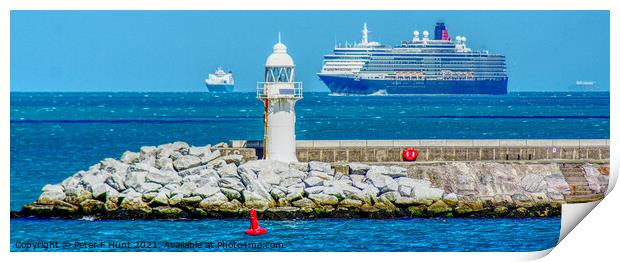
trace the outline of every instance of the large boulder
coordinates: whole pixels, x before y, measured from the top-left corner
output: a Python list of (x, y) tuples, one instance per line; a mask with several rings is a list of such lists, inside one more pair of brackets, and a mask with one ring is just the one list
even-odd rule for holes
[(543, 176), (538, 174), (527, 174), (521, 179), (520, 184), (522, 188), (526, 191), (531, 192), (541, 192), (546, 189), (547, 185), (545, 181)]
[(334, 174), (334, 172), (331, 167), (331, 165), (332, 164), (323, 162), (315, 161), (311, 161), (307, 164), (309, 165), (309, 170), (312, 171), (317, 171), (330, 174)]
[(381, 192), (383, 193), (391, 191), (397, 191), (398, 189), (398, 183), (396, 183), (392, 177), (385, 175), (371, 172), (372, 170), (371, 168), (367, 174), (367, 178), (369, 182)]
[(252, 195), (256, 195), (260, 198), (270, 203), (274, 201), (273, 200), (269, 192), (265, 187), (259, 180), (255, 172), (253, 171), (252, 166), (247, 165), (253, 162), (259, 162), (257, 161), (251, 161), (239, 167), (239, 173), (242, 182), (245, 186), (246, 190), (244, 191), (253, 192)]
[(238, 169), (236, 164), (231, 163), (229, 164), (224, 165), (217, 169), (217, 173), (222, 177), (233, 177), (237, 178), (239, 177), (237, 169)]
[(198, 157), (202, 157), (211, 153), (211, 147), (209, 146), (205, 146), (199, 147), (193, 146), (189, 148), (189, 155), (197, 156)]
[(122, 163), (131, 164), (136, 163), (140, 161), (140, 153), (133, 152), (129, 151), (125, 151), (122, 155), (120, 159)]
[(301, 208), (313, 208), (317, 205), (313, 201), (307, 198), (303, 198), (292, 202), (292, 205)]
[(310, 194), (309, 193), (308, 198), (312, 200), (318, 205), (337, 205), (339, 201), (337, 197), (330, 195), (319, 193), (321, 194)]
[(444, 194), (444, 190), (440, 188), (424, 187), (418, 187), (413, 189), (413, 195), (414, 195), (416, 199), (425, 200), (440, 200)]
[(199, 196), (203, 198), (207, 198), (212, 196), (218, 193), (221, 193), (220, 188), (209, 185), (204, 185), (204, 186), (196, 188), (192, 193), (192, 195)]
[(195, 167), (200, 166), (202, 162), (200, 158), (196, 156), (190, 155), (184, 155), (180, 157), (173, 161), (173, 165), (176, 170), (179, 171)]
[(147, 173), (145, 177), (145, 181), (150, 182), (156, 183), (162, 185), (164, 185), (174, 183), (178, 183), (182, 181), (182, 177), (179, 176), (176, 172), (172, 171), (158, 171), (152, 170)]
[(241, 199), (241, 194), (240, 192), (229, 188), (223, 187), (219, 189), (229, 200), (240, 199)]
[(555, 192), (563, 194), (570, 194), (571, 190), (569, 185), (562, 174), (552, 174), (544, 177), (545, 180), (548, 186), (548, 191), (551, 192)]
[(140, 148), (140, 159), (142, 160), (152, 158), (156, 158), (157, 152), (157, 147), (151, 146), (144, 146)]
[(350, 172), (349, 170), (350, 175), (365, 175), (366, 173), (370, 168), (370, 166), (365, 164), (352, 162), (354, 163), (348, 163), (349, 168)]
[(221, 188), (227, 188), (240, 192), (246, 189), (242, 182), (241, 179), (237, 178), (229, 177), (222, 177), (224, 178), (219, 179), (218, 183)]
[(268, 198), (262, 196), (252, 191), (244, 190), (242, 193), (243, 200), (244, 204), (244, 206), (248, 208), (263, 209), (275, 206), (275, 202), (271, 196), (269, 194)]
[(371, 166), (369, 170), (367, 171), (366, 175), (375, 174), (386, 175), (392, 177), (392, 178), (403, 177), (407, 176), (407, 169), (399, 166)]
[(448, 213), (452, 210), (447, 204), (440, 200), (438, 200), (427, 208), (427, 212), (431, 215), (444, 215)]
[(80, 208), (84, 214), (93, 214), (105, 211), (105, 203), (101, 201), (92, 199), (88, 199), (83, 201), (80, 203)]
[(127, 210), (133, 210), (150, 211), (150, 208), (147, 203), (144, 202), (142, 198), (142, 194), (139, 193), (134, 191), (129, 191), (131, 192), (126, 193), (119, 207), (122, 209)]
[(229, 154), (231, 155), (222, 156), (221, 159), (225, 161), (228, 164), (233, 164), (237, 166), (243, 163), (244, 159), (242, 155), (234, 154)]
[(304, 192), (307, 194), (315, 194), (322, 193), (325, 189), (325, 187), (323, 186), (317, 186), (313, 187), (308, 187), (304, 188)]
[(51, 185), (47, 184), (49, 185), (44, 186), (42, 190), (43, 192), (39, 197), (37, 201), (38, 204), (53, 204), (59, 201), (64, 201), (66, 196), (61, 185)]
[(310, 176), (303, 179), (303, 181), (307, 187), (311, 187), (318, 186), (322, 186), (324, 180), (319, 177), (315, 176)]
[(219, 192), (217, 193), (212, 195), (208, 197), (203, 199), (200, 203), (200, 207), (204, 209), (212, 209), (218, 207), (223, 204), (229, 201), (228, 200), (228, 199), (223, 193)]

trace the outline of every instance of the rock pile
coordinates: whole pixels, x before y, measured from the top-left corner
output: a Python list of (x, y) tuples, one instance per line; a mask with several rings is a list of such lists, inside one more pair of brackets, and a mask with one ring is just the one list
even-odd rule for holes
[(557, 166), (552, 164), (531, 165), (488, 163), (483, 162), (431, 164), (408, 166), (380, 166), (357, 163), (347, 163), (345, 172), (336, 172), (330, 163), (316, 162), (288, 164), (276, 161), (258, 160), (247, 161), (238, 154), (223, 155), (216, 146), (192, 147), (182, 141), (170, 144), (142, 147), (139, 152), (125, 152), (119, 160), (106, 159), (84, 171), (80, 171), (60, 183), (43, 187), (42, 193), (36, 202), (25, 206), (15, 215), (26, 216), (77, 218), (85, 215), (103, 219), (245, 217), (249, 209), (256, 209), (262, 218), (280, 219), (322, 217), (369, 217), (373, 218), (410, 216), (419, 217), (445, 216), (486, 217), (522, 217), (559, 215), (560, 205), (570, 190)]

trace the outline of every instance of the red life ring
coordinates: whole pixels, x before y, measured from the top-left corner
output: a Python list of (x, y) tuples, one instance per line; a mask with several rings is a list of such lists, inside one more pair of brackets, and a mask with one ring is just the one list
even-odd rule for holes
[(418, 156), (418, 151), (413, 148), (406, 148), (402, 153), (402, 157), (404, 161), (414, 161), (416, 160)]

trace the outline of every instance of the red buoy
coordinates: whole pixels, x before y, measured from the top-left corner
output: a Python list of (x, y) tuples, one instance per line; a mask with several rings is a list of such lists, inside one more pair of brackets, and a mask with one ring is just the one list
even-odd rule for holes
[(407, 149), (403, 150), (402, 155), (403, 160), (408, 161), (414, 161), (416, 160), (418, 156), (418, 151), (413, 148), (405, 148)]
[(259, 235), (266, 234), (266, 229), (262, 227), (259, 226), (256, 212), (253, 208), (250, 211), (250, 228), (246, 229), (244, 233), (251, 235)]

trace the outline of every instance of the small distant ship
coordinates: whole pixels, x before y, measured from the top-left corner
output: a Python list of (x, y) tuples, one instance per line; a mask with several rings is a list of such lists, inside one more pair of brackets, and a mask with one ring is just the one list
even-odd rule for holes
[(576, 92), (593, 92), (600, 91), (596, 81), (589, 81), (579, 80), (569, 87), (569, 91)]
[(213, 74), (209, 74), (208, 77), (205, 81), (207, 88), (209, 92), (234, 92), (234, 81), (233, 76), (231, 71), (225, 72), (220, 66)]
[(393, 94), (485, 94), (500, 95), (507, 94), (507, 86), (508, 78), (505, 57), (500, 54), (495, 54), (484, 51), (472, 50), (466, 46), (466, 36), (456, 36), (454, 40), (450, 37), (444, 23), (439, 21), (435, 27), (434, 36), (430, 35), (428, 31), (414, 31), (412, 39), (402, 41), (400, 45), (393, 47), (387, 46), (375, 41), (369, 41), (367, 25), (364, 23), (361, 42), (357, 43), (336, 46), (332, 53), (324, 56), (324, 64), (318, 76), (334, 94), (354, 95)]

